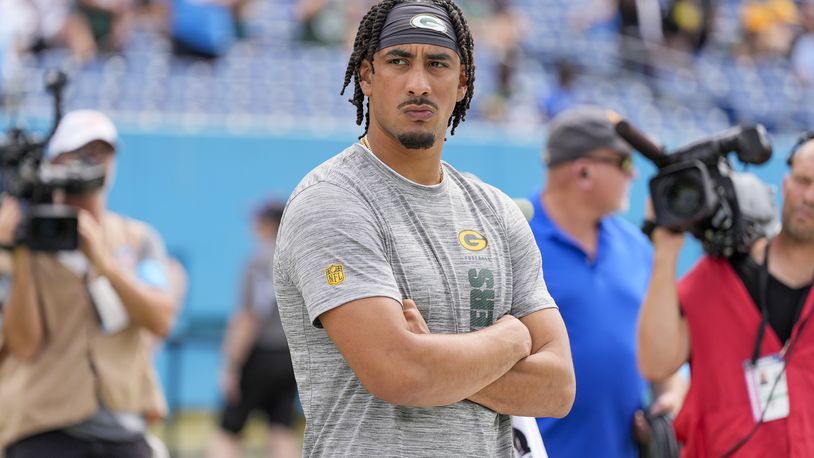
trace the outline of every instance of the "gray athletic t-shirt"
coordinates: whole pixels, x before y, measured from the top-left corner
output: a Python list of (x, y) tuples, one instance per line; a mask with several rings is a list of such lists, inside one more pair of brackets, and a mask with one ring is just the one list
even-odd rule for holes
[(417, 408), (392, 405), (375, 397), (366, 390), (319, 323), (320, 314), (354, 300), (377, 296), (414, 299), (432, 333), (464, 333), (486, 327), (508, 312), (519, 318), (539, 310), (556, 306), (548, 292), (542, 274), (541, 257), (525, 218), (511, 199), (497, 189), (461, 174), (445, 162), (443, 183), (433, 186), (422, 186), (400, 176), (358, 143), (308, 173), (294, 191), (287, 205), (279, 232), (274, 275), (279, 309), (288, 341), (307, 424), (304, 439), (304, 456), (455, 456), (510, 457), (512, 452), (510, 418), (468, 401), (432, 408)]

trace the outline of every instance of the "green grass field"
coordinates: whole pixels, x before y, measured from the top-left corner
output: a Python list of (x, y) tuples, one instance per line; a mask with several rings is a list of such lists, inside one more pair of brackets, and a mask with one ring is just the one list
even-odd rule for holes
[[(170, 450), (173, 458), (205, 458), (207, 447), (217, 428), (218, 417), (216, 412), (208, 411), (182, 411), (175, 422), (163, 422), (155, 425), (151, 428), (151, 432), (165, 443)], [(258, 415), (251, 418), (243, 432), (243, 441), (246, 458), (265, 458), (264, 450), (265, 442), (265, 422), (262, 416)], [(301, 434), (304, 427), (304, 419), (300, 418), (295, 427)]]

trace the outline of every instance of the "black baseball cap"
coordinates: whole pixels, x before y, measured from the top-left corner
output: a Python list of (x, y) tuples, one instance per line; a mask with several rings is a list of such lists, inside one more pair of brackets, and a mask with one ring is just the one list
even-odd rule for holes
[(271, 199), (260, 204), (255, 210), (253, 215), (255, 219), (267, 221), (272, 221), (279, 222), (281, 219), (285, 208), (285, 204), (282, 200)]
[(586, 156), (598, 149), (609, 148), (623, 155), (632, 155), (633, 148), (621, 137), (616, 133), (614, 119), (618, 119), (618, 115), (611, 111), (592, 106), (580, 106), (564, 112), (553, 119), (550, 124), (548, 141), (543, 153), (543, 159), (547, 166), (554, 166)]

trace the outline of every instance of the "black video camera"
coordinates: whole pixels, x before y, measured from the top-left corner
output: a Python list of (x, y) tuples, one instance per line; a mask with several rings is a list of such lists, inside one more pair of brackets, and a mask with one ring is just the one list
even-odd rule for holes
[(54, 118), (51, 130), (44, 139), (39, 139), (17, 127), (10, 128), (6, 140), (0, 143), (0, 182), (3, 192), (20, 200), (26, 213), (17, 232), (17, 243), (23, 244), (33, 251), (50, 251), (75, 250), (78, 246), (78, 212), (74, 207), (53, 203), (55, 191), (61, 190), (68, 194), (77, 195), (103, 187), (105, 175), (104, 165), (90, 165), (79, 163), (56, 165), (44, 161), (44, 151), (62, 116), (62, 92), (67, 83), (67, 78), (63, 72), (55, 71), (46, 75), (46, 88), (54, 97)]
[(625, 120), (616, 123), (617, 133), (658, 167), (658, 174), (650, 180), (650, 191), (657, 225), (676, 231), (688, 231), (700, 241), (708, 255), (729, 257), (747, 252), (757, 239), (768, 235), (775, 228), (777, 215), (773, 189), (765, 184), (751, 173), (735, 172), (727, 157), (728, 153), (735, 152), (740, 161), (747, 164), (763, 164), (770, 159), (772, 152), (771, 142), (763, 125), (737, 126), (682, 147), (670, 154), (650, 140)]

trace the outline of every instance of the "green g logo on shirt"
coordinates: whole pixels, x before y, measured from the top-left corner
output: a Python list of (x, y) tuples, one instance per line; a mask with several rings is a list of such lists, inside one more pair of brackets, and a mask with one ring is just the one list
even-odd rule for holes
[(434, 16), (426, 14), (419, 14), (410, 19), (410, 23), (413, 27), (433, 30), (442, 33), (446, 33), (447, 29), (446, 25), (438, 18)]
[(458, 235), (459, 243), (467, 250), (475, 252), (485, 249), (488, 243), (486, 238), (479, 233), (473, 230), (463, 230)]

